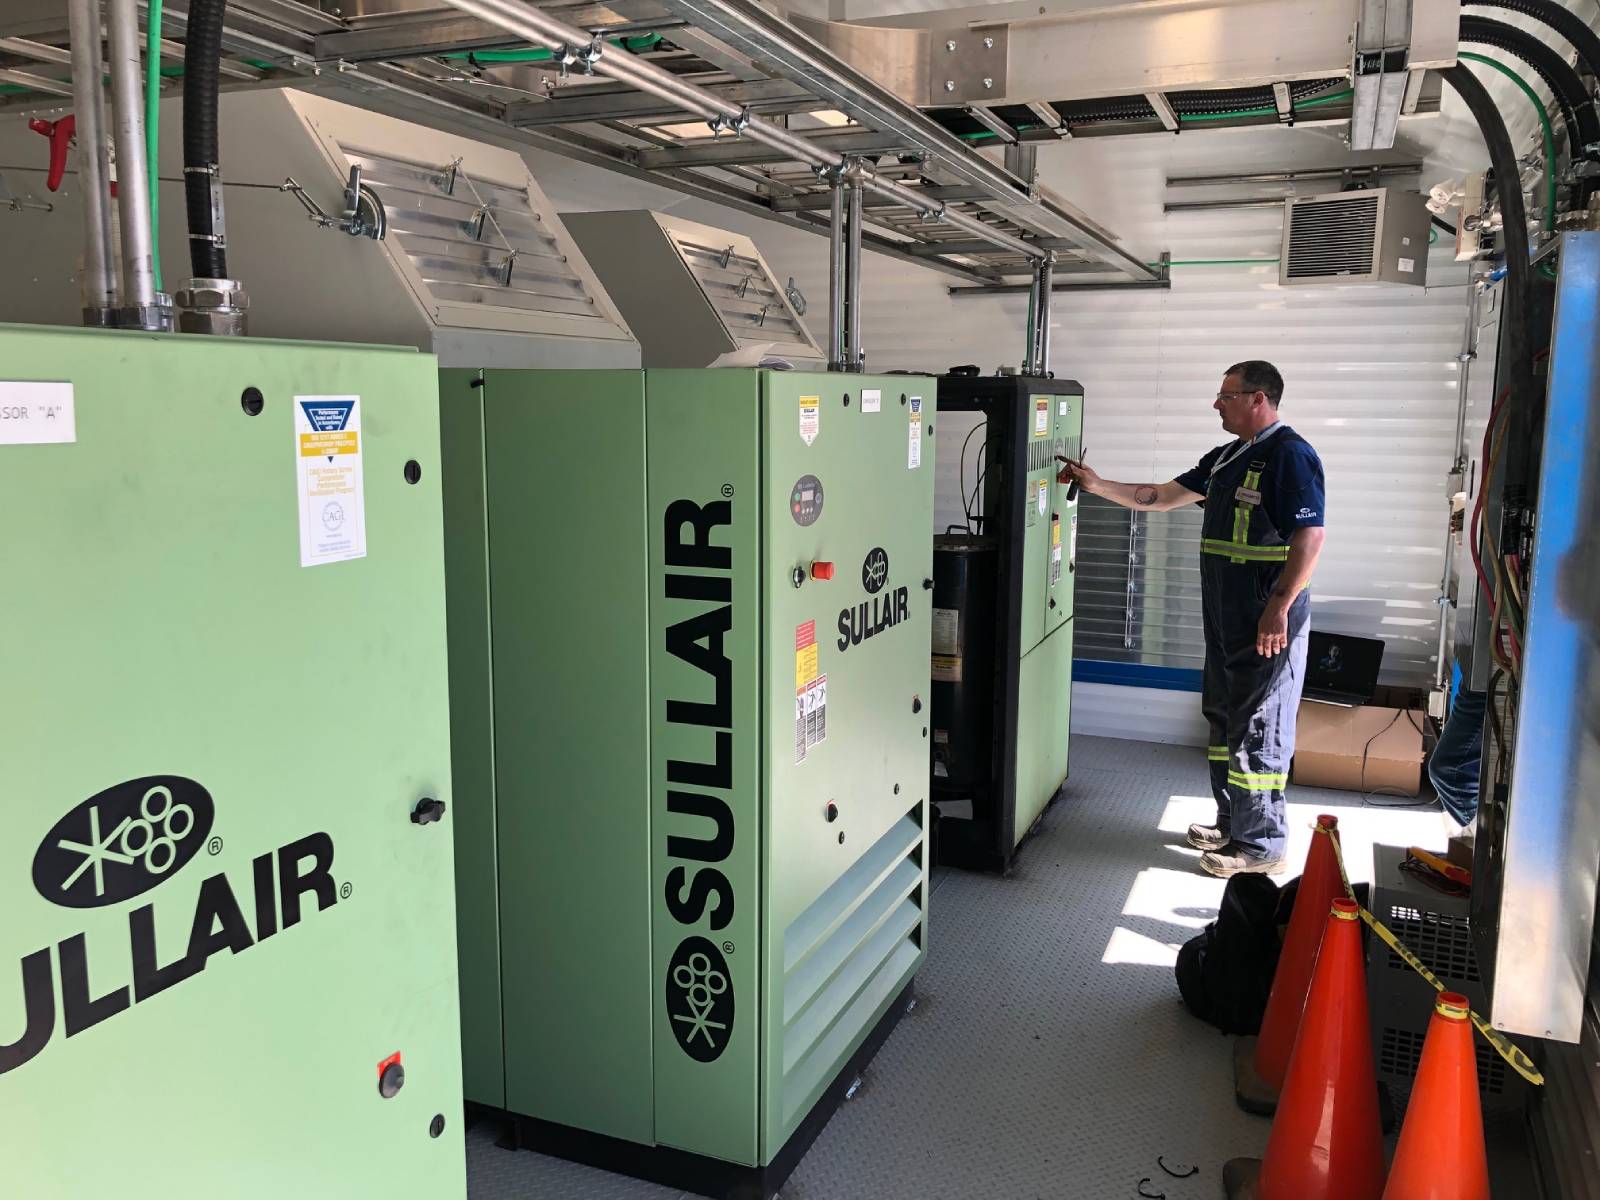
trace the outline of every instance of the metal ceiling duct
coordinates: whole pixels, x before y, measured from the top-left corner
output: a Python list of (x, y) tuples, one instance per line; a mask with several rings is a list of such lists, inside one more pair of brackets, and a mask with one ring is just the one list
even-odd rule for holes
[[(1456, 58), (1459, 0), (1333, 0), (1309, 5), (1297, 0), (1157, 0), (1088, 9), (1070, 0), (1029, 1), (847, 22), (790, 16), (791, 21), (910, 103), (988, 126), (996, 108), (1033, 109), (1040, 125), (1058, 136), (1054, 118), (1072, 116), (1074, 104), (1114, 110), (1118, 99), (1132, 98), (1170, 130), (1180, 129), (1184, 117), (1263, 108), (1289, 123), (1306, 101), (1325, 99), (1335, 87), (1350, 101), (1352, 149), (1391, 147), (1398, 118), (1417, 110), (1427, 69), (1452, 65)], [(1213, 90), (1247, 91), (1218, 108), (1189, 95)], [(1293, 85), (1320, 80), (1319, 97)]]

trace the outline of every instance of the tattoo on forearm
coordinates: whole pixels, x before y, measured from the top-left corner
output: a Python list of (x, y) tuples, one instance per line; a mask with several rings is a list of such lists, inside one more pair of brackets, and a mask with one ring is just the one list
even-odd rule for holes
[(1158, 491), (1156, 487), (1148, 485), (1142, 485), (1135, 490), (1134, 497), (1136, 503), (1142, 506), (1149, 506), (1155, 504), (1158, 498)]

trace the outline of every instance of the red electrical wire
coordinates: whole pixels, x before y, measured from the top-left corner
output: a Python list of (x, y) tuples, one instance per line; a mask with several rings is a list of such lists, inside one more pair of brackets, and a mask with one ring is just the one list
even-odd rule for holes
[(1489, 477), (1490, 449), (1500, 414), (1511, 390), (1509, 386), (1499, 394), (1492, 407), (1486, 427), (1482, 449), (1482, 459), (1485, 464), (1485, 475), (1480, 485), (1469, 529), (1469, 550), (1484, 597), (1493, 605), (1494, 599), (1494, 587), (1483, 566), (1479, 549), (1484, 502), (1491, 482)]

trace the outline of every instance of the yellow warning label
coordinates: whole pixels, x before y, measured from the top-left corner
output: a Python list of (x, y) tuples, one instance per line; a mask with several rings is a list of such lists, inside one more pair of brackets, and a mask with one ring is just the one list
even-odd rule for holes
[(1033, 436), (1038, 437), (1047, 436), (1050, 430), (1049, 399), (1045, 397), (1036, 397), (1034, 401), (1035, 405), (1035, 416)]
[(796, 680), (797, 690), (801, 690), (817, 679), (819, 672), (819, 661), (818, 646), (814, 643), (796, 651)]
[(342, 430), (326, 432), (303, 432), (299, 433), (301, 457), (312, 457), (340, 455), (353, 455), (359, 453), (359, 432), (354, 430)]
[(1062, 541), (1061, 525), (1059, 520), (1052, 521), (1052, 546), (1059, 547)]

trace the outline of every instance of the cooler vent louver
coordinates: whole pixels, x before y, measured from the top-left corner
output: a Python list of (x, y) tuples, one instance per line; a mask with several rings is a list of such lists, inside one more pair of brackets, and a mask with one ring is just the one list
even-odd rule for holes
[(1279, 282), (1284, 285), (1378, 283), (1425, 284), (1430, 216), (1420, 193), (1380, 188), (1292, 198), (1286, 201)]
[(474, 178), (459, 164), (425, 164), (340, 143), (340, 149), (384, 199), (389, 218), (389, 236), (396, 239), (434, 299), (447, 302), (504, 307), (532, 313), (598, 317), (596, 302), (533, 204), (527, 189)]
[(646, 209), (605, 212), (568, 212), (561, 217), (640, 341), (645, 367), (752, 366), (769, 357), (795, 362), (819, 362), (825, 356), (802, 322), (803, 299), (798, 305), (750, 237)]
[(804, 1111), (828, 1081), (851, 1036), (871, 1024), (863, 1018), (891, 996), (920, 950), (922, 926), (923, 836), (920, 807), (902, 817), (787, 928), (783, 937), (784, 967), (782, 1052), (784, 1116), (787, 1120)]

